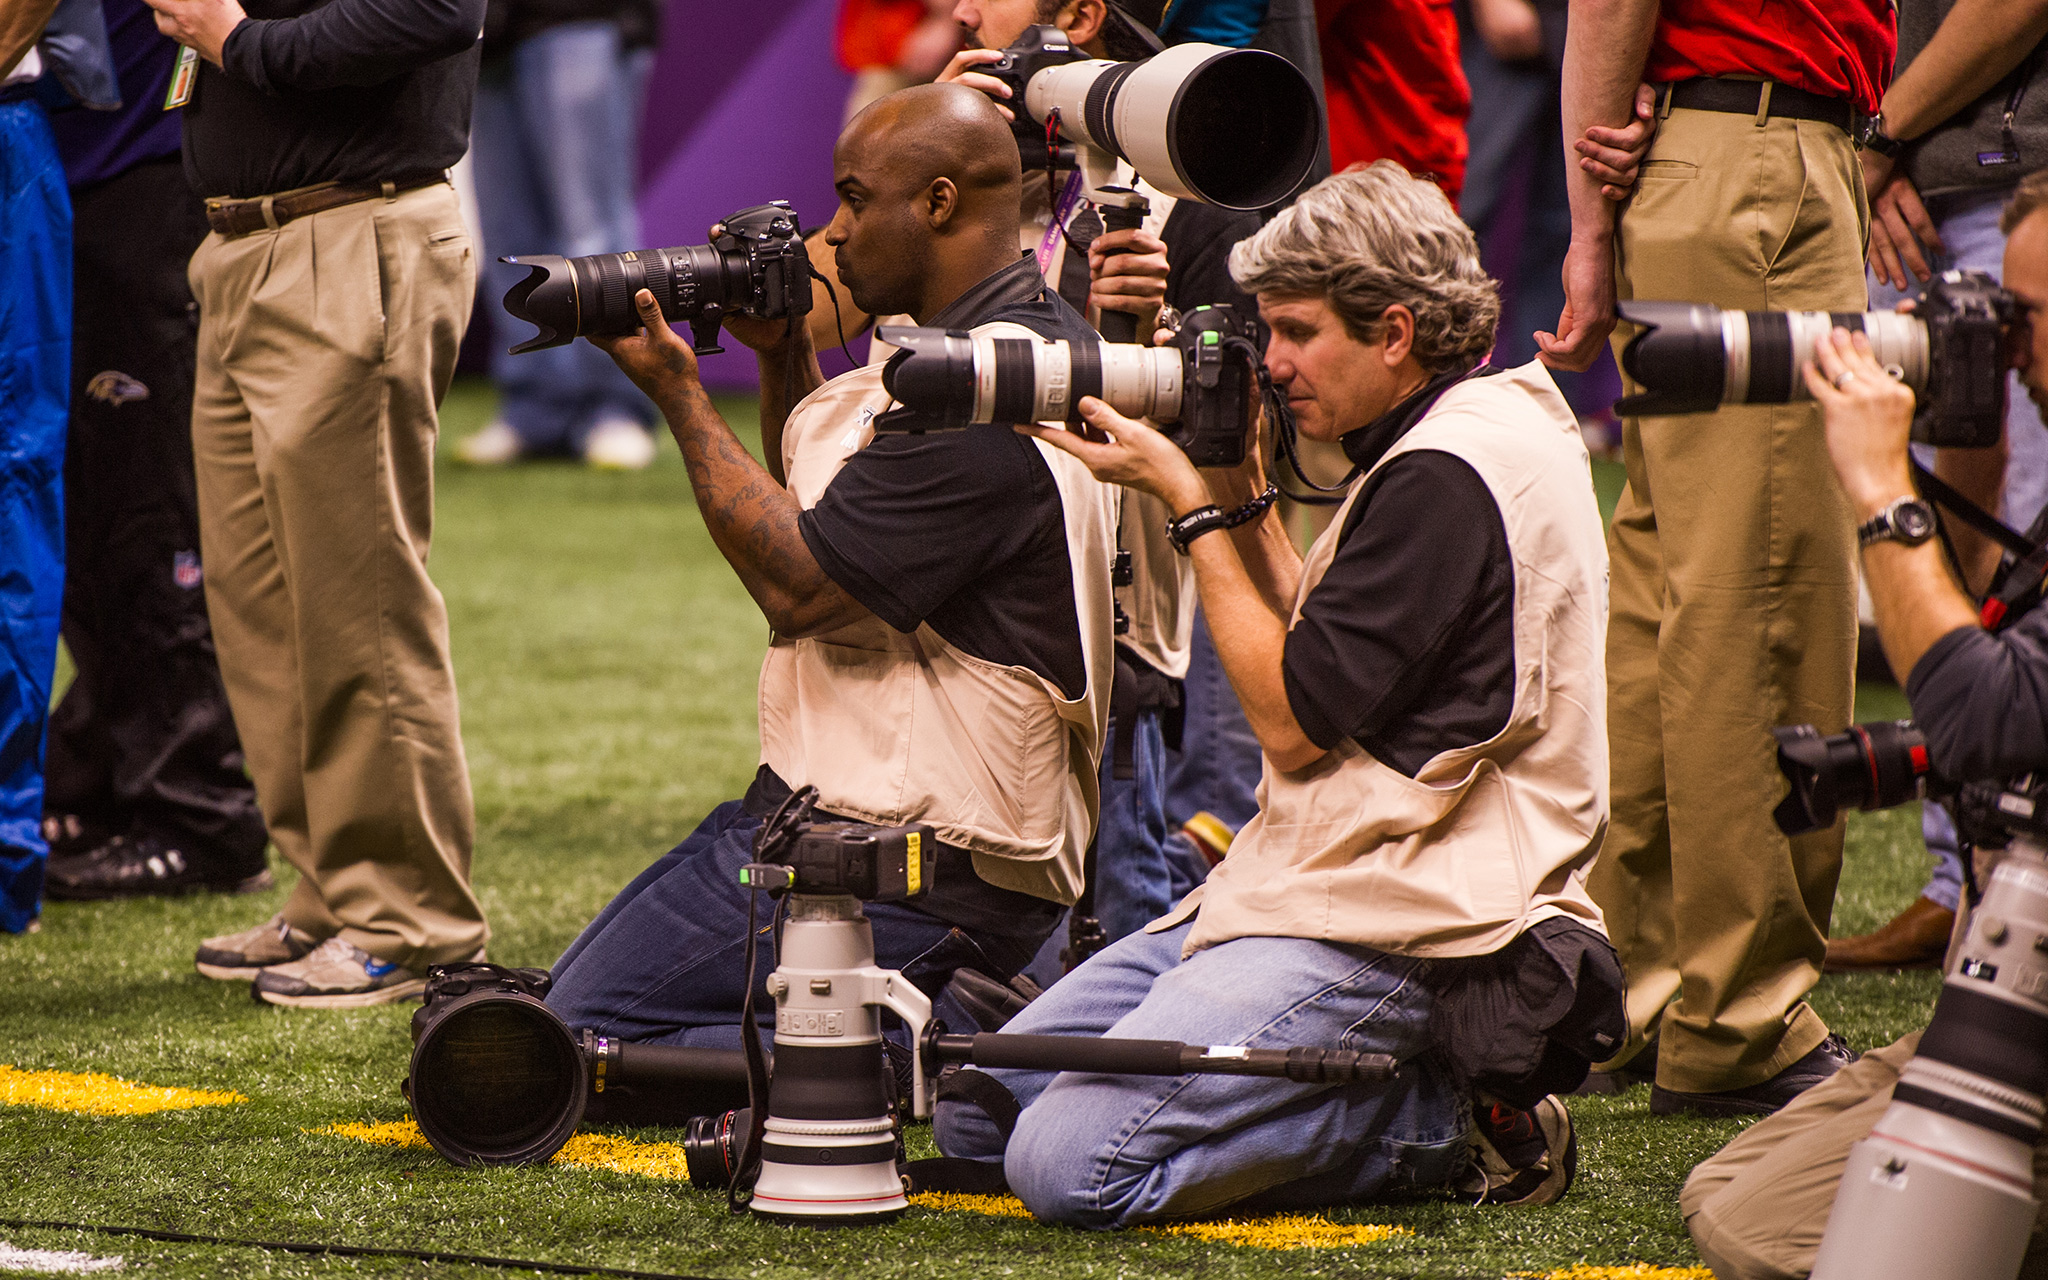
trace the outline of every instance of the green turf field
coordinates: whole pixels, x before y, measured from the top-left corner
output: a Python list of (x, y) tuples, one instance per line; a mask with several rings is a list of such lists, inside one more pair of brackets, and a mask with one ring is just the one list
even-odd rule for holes
[[(318, 1131), (337, 1122), (401, 1122), (409, 1006), (328, 1014), (253, 1005), (244, 986), (206, 981), (190, 968), (197, 940), (262, 920), (283, 897), (283, 887), (260, 898), (49, 906), (41, 934), (0, 938), (0, 1062), (23, 1071), (94, 1071), (150, 1084), (239, 1092), (247, 1102), (130, 1116), (94, 1116), (0, 1105), (0, 1218), (132, 1225), (229, 1237), (400, 1246), (725, 1277), (1090, 1277), (1485, 1277), (1637, 1263), (1697, 1267), (1674, 1202), (1687, 1169), (1737, 1131), (1736, 1123), (1651, 1119), (1645, 1093), (1574, 1102), (1582, 1163), (1574, 1192), (1554, 1209), (1481, 1211), (1437, 1200), (1328, 1215), (1334, 1222), (1388, 1224), (1413, 1232), (1371, 1244), (1290, 1252), (1163, 1234), (1086, 1235), (1009, 1218), (915, 1208), (897, 1225), (821, 1233), (730, 1219), (721, 1200), (673, 1181), (569, 1167), (458, 1172), (424, 1149), (368, 1145)], [(767, 628), (706, 537), (672, 445), (640, 475), (596, 475), (569, 464), (539, 464), (497, 474), (442, 470), (433, 569), (448, 599), (479, 825), (474, 879), (492, 918), (494, 960), (546, 966), (617, 888), (750, 778), (754, 761), (753, 680)], [(193, 1277), (467, 1273), (444, 1265), (321, 1258), (0, 1227), (0, 1242), (126, 1257), (129, 1273)], [(1926, 868), (1914, 811), (1853, 818), (1836, 931), (1861, 933), (1888, 918), (1916, 892)], [(1827, 978), (1814, 995), (1818, 1010), (1858, 1048), (1878, 1046), (1925, 1019), (1936, 981), (1924, 975)], [(489, 392), (466, 384), (452, 395), (445, 422), (452, 439), (482, 424)], [(1863, 715), (1904, 714), (1896, 691), (1865, 689)]]

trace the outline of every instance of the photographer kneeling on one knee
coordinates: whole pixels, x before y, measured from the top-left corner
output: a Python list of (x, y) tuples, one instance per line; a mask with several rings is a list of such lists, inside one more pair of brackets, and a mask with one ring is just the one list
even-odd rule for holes
[[(1823, 410), (1830, 455), (1862, 529), (1864, 573), (1889, 666), (1900, 674), (1933, 771), (1952, 785), (2007, 781), (2048, 770), (2048, 610), (2037, 605), (1994, 634), (1951, 574), (1928, 511), (1917, 499), (1907, 451), (1916, 397), (1874, 360), (1867, 337), (1837, 329), (1817, 347), (1804, 379)], [(1924, 1047), (1918, 1031), (1863, 1057), (1744, 1133), (1696, 1168), (1681, 1193), (1682, 1213), (1703, 1256), (1722, 1280), (1784, 1280), (1813, 1272), (1851, 1148), (1868, 1137), (1893, 1101), (1901, 1073)], [(2003, 214), (2003, 284), (2018, 302), (2009, 355), (2035, 405), (2048, 409), (2048, 170), (2023, 179)], [(2021, 1032), (2006, 1038), (1985, 1037), (1978, 1047), (1991, 1061), (2037, 1075), (2043, 1051), (2029, 1010), (2004, 991)], [(1908, 1222), (1939, 1183), (1907, 1170), (1888, 1216)], [(1982, 1273), (1964, 1266), (1982, 1259), (1985, 1244), (1958, 1225), (1948, 1276)], [(2048, 1275), (2048, 1222), (2036, 1220), (2021, 1275)], [(2048, 1141), (2034, 1138), (2033, 1197), (2048, 1202)], [(1953, 933), (1946, 968), (1953, 974), (1968, 918)], [(1981, 886), (1998, 850), (1978, 850), (1976, 880)], [(1934, 1205), (1937, 1215), (1960, 1224), (1969, 1205)], [(1998, 977), (1997, 965), (1962, 971), (1987, 983)], [(2002, 1089), (1992, 1080), (1994, 1097), (2028, 1091)], [(1887, 1274), (1858, 1265), (1856, 1275)]]
[[(875, 419), (894, 408), (877, 365), (824, 382), (803, 325), (728, 316), (725, 327), (760, 355), (765, 467), (747, 453), (701, 387), (690, 345), (671, 331), (648, 290), (637, 297), (644, 331), (601, 343), (663, 412), (681, 448), (708, 530), (774, 629), (759, 683), (761, 767), (746, 797), (717, 807), (694, 833), (629, 884), (557, 961), (549, 1003), (569, 1025), (623, 1040), (726, 1048), (739, 1044), (750, 892), (738, 878), (762, 821), (797, 787), (816, 786), (818, 816), (934, 827), (940, 844), (933, 886), (914, 903), (869, 903), (876, 959), (935, 997), (962, 965), (1007, 981), (1028, 962), (1076, 896), (1096, 810), (1095, 771), (1107, 715), (1112, 640), (1109, 585), (1115, 515), (1112, 493), (1067, 454), (994, 426), (875, 435)], [(846, 126), (833, 157), (840, 205), (824, 238), (855, 301), (869, 313), (909, 312), (919, 323), (970, 330), (1001, 322), (1005, 336), (1094, 341), (1084, 320), (1050, 291), (1018, 244), (1020, 165), (1007, 125), (985, 97), (961, 86), (916, 86), (876, 101)]]
[(1330, 529), (1302, 559), (1274, 512), (1256, 449), (1242, 468), (1201, 472), (1160, 432), (1085, 399), (1081, 411), (1105, 442), (1045, 426), (1027, 429), (1084, 461), (1100, 478), (1156, 495), (1175, 513), (1173, 540), (1191, 556), (1218, 653), (1265, 753), (1261, 807), (1206, 883), (1170, 913), (1098, 954), (1007, 1023), (1005, 1033), (1104, 1035), (1252, 1046), (1306, 1044), (1394, 1054), (1404, 1068), (1388, 1083), (1331, 1086), (1229, 1076), (1151, 1078), (988, 1070), (1021, 1109), (974, 1079), (942, 1086), (936, 1136), (947, 1155), (1002, 1161), (1008, 1184), (1039, 1218), (1102, 1230), (1241, 1206), (1276, 1208), (1348, 1203), (1411, 1188), (1448, 1184), (1495, 1203), (1547, 1203), (1564, 1194), (1576, 1160), (1568, 1115), (1557, 1101), (1624, 1032), (1619, 969), (1583, 881), (1609, 820), (1602, 653), (1605, 563), (1602, 527), (1576, 422), (1542, 367), (1476, 368), (1492, 344), (1499, 303), (1471, 236), (1437, 188), (1385, 161), (1327, 179), (1233, 251), (1230, 268), (1273, 332), (1265, 360), (1304, 435), (1341, 444), (1358, 471)]

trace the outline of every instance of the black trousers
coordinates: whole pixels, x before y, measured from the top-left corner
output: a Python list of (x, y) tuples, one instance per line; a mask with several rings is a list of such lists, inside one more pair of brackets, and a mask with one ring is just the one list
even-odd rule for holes
[(178, 156), (137, 166), (103, 183), (74, 191), (75, 289), (72, 406), (65, 468), (67, 564), (61, 631), (78, 673), (51, 720), (46, 773), (46, 812), (75, 814), (105, 828), (169, 839), (210, 873), (251, 875), (263, 867), (267, 838), (221, 682), (202, 588), (191, 430), (196, 321), (185, 265), (208, 230), (200, 200), (189, 191)]

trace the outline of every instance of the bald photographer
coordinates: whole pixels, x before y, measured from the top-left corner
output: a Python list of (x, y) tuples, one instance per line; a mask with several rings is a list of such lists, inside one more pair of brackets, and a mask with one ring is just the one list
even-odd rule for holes
[[(729, 1046), (739, 1042), (749, 895), (739, 876), (761, 822), (799, 787), (817, 787), (817, 816), (933, 827), (940, 847), (933, 884), (916, 902), (869, 904), (877, 960), (935, 996), (962, 965), (1006, 981), (1026, 964), (1080, 890), (1082, 856), (1096, 819), (1095, 775), (1108, 711), (1113, 494), (1067, 454), (1000, 428), (875, 434), (875, 420), (894, 407), (877, 366), (823, 381), (804, 325), (728, 316), (726, 329), (759, 354), (765, 465), (747, 452), (705, 394), (690, 345), (670, 329), (650, 292), (636, 297), (644, 331), (599, 342), (662, 411), (682, 452), (706, 526), (773, 630), (760, 678), (761, 766), (746, 796), (717, 807), (692, 835), (630, 883), (558, 960), (550, 1003), (569, 1025), (627, 1041)], [(1021, 172), (1006, 122), (980, 93), (946, 85), (911, 88), (878, 100), (847, 125), (833, 155), (839, 206), (824, 238), (841, 281), (868, 314), (908, 313), (922, 324), (1091, 341), (1094, 334), (1017, 250)]]

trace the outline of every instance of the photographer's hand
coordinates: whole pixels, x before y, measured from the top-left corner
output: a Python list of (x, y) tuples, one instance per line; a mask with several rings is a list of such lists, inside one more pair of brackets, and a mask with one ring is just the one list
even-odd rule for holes
[(1015, 116), (1011, 108), (1005, 105), (1012, 95), (1008, 85), (992, 76), (977, 72), (972, 68), (998, 61), (1005, 55), (1002, 50), (974, 48), (962, 50), (955, 54), (936, 78), (935, 83), (960, 83), (983, 93), (990, 97), (1005, 120), (1014, 122)]
[(1115, 310), (1138, 316), (1140, 333), (1153, 332), (1164, 305), (1169, 271), (1167, 246), (1158, 236), (1139, 228), (1107, 232), (1095, 238), (1088, 250), (1091, 279), (1089, 303), (1096, 312)]
[(873, 615), (825, 573), (799, 532), (797, 499), (750, 454), (718, 412), (699, 381), (697, 361), (689, 345), (670, 328), (651, 292), (642, 288), (633, 299), (645, 327), (634, 335), (590, 339), (607, 352), (662, 412), (680, 448), (708, 531), (778, 635), (794, 638), (820, 634)]
[[(1247, 568), (1244, 549), (1263, 540), (1286, 541), (1276, 508), (1230, 532), (1198, 536), (1189, 545), (1201, 601), (1219, 657), (1264, 753), (1282, 770), (1301, 770), (1327, 753), (1309, 739), (1294, 716), (1285, 688), (1282, 664), (1288, 626), (1286, 602), (1267, 598)], [(1162, 499), (1176, 519), (1216, 500), (1211, 488), (1226, 490), (1243, 485), (1244, 468), (1207, 473), (1222, 482), (1213, 485), (1172, 441), (1148, 425), (1122, 416), (1094, 397), (1085, 397), (1078, 408), (1090, 428), (1104, 439), (1093, 440), (1063, 428), (1034, 425), (1017, 428), (1077, 457), (1101, 480), (1141, 490)]]
[(202, 57), (217, 67), (222, 65), (224, 45), (229, 35), (247, 16), (239, 0), (145, 0), (154, 11), (155, 24), (159, 32), (181, 45), (192, 48)]
[[(1802, 370), (1809, 391), (1822, 409), (1829, 452), (1858, 524), (1866, 522), (1897, 498), (1913, 495), (1908, 446), (1915, 399), (1912, 390), (1890, 377), (1873, 357), (1867, 336), (1837, 328), (1815, 348), (1815, 362)], [(1976, 611), (1950, 575), (1937, 540), (1913, 546), (1886, 539), (1863, 549), (1863, 564), (1885, 653), (1893, 671), (1904, 681), (1935, 641), (1957, 628), (1979, 626)]]

